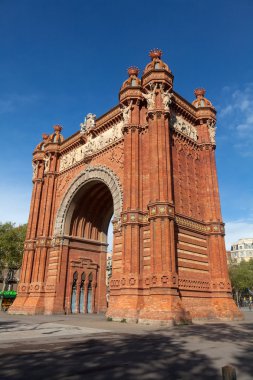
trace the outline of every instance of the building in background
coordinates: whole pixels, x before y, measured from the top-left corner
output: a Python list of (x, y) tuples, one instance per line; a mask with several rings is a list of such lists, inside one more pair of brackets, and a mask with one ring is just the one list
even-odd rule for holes
[(242, 261), (248, 261), (253, 258), (253, 238), (242, 238), (244, 239), (239, 239), (236, 243), (232, 244), (231, 249), (231, 253), (230, 255), (232, 264), (233, 263), (239, 263)]

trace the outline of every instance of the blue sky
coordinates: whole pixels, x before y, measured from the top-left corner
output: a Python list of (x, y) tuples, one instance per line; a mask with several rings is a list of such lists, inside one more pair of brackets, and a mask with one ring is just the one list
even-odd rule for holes
[(253, 237), (253, 177), (252, 173), (253, 147), (253, 0), (208, 0), (204, 1), (190, 0), (140, 0), (135, 2), (100, 0), (85, 1), (77, 0), (66, 1), (62, 0), (0, 0), (0, 103), (1, 149), (0, 222), (10, 220), (18, 224), (27, 222), (32, 187), (31, 178), (32, 172), (31, 165), (32, 151), (40, 140), (42, 133), (51, 133), (53, 124), (62, 124), (65, 138), (77, 131), (85, 115), (90, 112), (100, 115), (118, 103), (119, 88), (127, 76), (126, 69), (133, 64), (143, 69), (149, 60), (148, 53), (151, 48), (158, 47), (164, 51), (163, 58), (169, 65), (175, 77), (174, 89), (191, 102), (194, 98), (193, 90), (200, 86), (207, 89), (206, 95), (218, 110), (217, 135), (217, 162), (223, 218), (226, 223), (227, 247), (239, 237)]

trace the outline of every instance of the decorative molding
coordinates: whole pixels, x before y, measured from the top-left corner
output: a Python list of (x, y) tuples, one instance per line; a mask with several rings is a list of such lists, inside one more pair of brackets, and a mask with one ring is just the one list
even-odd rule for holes
[(114, 125), (108, 130), (95, 137), (91, 134), (88, 135), (87, 142), (83, 145), (74, 149), (71, 151), (61, 156), (60, 161), (60, 165), (59, 170), (60, 172), (72, 166), (88, 157), (93, 155), (105, 148), (111, 144), (119, 140), (123, 137), (122, 127), (124, 123), (121, 121)]
[(106, 167), (102, 166), (92, 166), (94, 167), (89, 167), (83, 172), (76, 177), (67, 190), (62, 202), (57, 213), (54, 231), (54, 237), (63, 236), (64, 230), (65, 221), (70, 204), (74, 197), (81, 188), (87, 183), (93, 180), (98, 180), (105, 183), (111, 192), (113, 200), (114, 210), (114, 220), (120, 219), (122, 209), (123, 201), (123, 193), (121, 184), (119, 179), (115, 173), (110, 169)]
[(183, 277), (180, 274), (179, 279), (179, 288), (182, 289), (191, 290), (210, 291), (211, 289), (211, 285), (210, 281), (205, 281), (197, 279), (191, 279)]
[(126, 212), (123, 212), (121, 216), (121, 221), (122, 225), (131, 224), (145, 225), (146, 224), (149, 222), (148, 218), (148, 214), (146, 213), (134, 210), (130, 210)]
[(208, 231), (207, 226), (203, 224), (187, 219), (186, 219), (182, 217), (176, 216), (175, 219), (176, 223), (180, 226), (185, 227), (187, 227), (193, 230), (207, 233)]

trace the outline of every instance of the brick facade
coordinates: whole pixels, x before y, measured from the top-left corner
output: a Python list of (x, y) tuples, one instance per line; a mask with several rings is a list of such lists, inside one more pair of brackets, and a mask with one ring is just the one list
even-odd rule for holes
[[(32, 200), (18, 296), (9, 312), (32, 314), (36, 313), (105, 312), (110, 318), (144, 321), (164, 321), (171, 323), (194, 318), (220, 318), (232, 319), (242, 317), (231, 297), (231, 288), (228, 276), (224, 238), (224, 226), (221, 215), (215, 160), (215, 133), (216, 111), (202, 89), (195, 90), (196, 99), (191, 105), (174, 91), (172, 70), (162, 61), (160, 50), (154, 50), (150, 52), (151, 61), (146, 67), (141, 79), (137, 78), (139, 71), (135, 66), (128, 69), (129, 77), (123, 84), (119, 94), (120, 104), (95, 121), (94, 115), (89, 114), (80, 131), (67, 139), (63, 139), (60, 126), (55, 126), (53, 135), (43, 135), (43, 141), (36, 148), (33, 155), (34, 171)], [(110, 301), (107, 309), (105, 276), (106, 264), (106, 237), (108, 225), (113, 214), (114, 229), (112, 275), (110, 282)]]

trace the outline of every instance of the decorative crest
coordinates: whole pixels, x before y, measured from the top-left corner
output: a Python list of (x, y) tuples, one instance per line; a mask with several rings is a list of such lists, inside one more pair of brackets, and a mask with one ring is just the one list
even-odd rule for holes
[(81, 130), (80, 128), (81, 133), (89, 132), (91, 129), (95, 127), (96, 121), (96, 115), (91, 113), (88, 113), (86, 117), (84, 118), (84, 122), (80, 124)]

